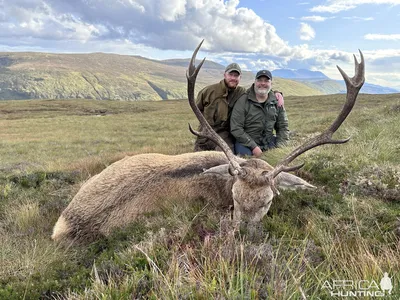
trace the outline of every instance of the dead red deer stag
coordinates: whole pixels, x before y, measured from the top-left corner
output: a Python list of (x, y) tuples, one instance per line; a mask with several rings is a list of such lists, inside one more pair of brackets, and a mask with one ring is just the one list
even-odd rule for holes
[(235, 156), (227, 145), (211, 128), (195, 105), (194, 92), (196, 78), (204, 60), (195, 68), (194, 63), (197, 53), (200, 48), (201, 42), (193, 54), (187, 73), (189, 103), (203, 128), (199, 133), (190, 128), (195, 135), (211, 138), (224, 152), (208, 151), (182, 154), (178, 155), (144, 154), (127, 157), (110, 165), (100, 173), (89, 179), (80, 189), (68, 206), (62, 213), (54, 227), (52, 238), (57, 241), (90, 241), (99, 236), (110, 234), (114, 229), (124, 227), (145, 213), (158, 211), (172, 199), (180, 201), (205, 201), (217, 207), (227, 208), (233, 205), (235, 221), (243, 220), (257, 222), (268, 212), (274, 195), (278, 193), (276, 186), (283, 188), (316, 188), (304, 180), (287, 172), (302, 166), (287, 166), (299, 155), (319, 145), (345, 143), (349, 139), (336, 141), (331, 138), (350, 112), (353, 107), (359, 91), (364, 81), (364, 60), (361, 52), (361, 64), (355, 59), (356, 69), (355, 76), (351, 79), (339, 68), (347, 87), (347, 100), (341, 112), (332, 125), (325, 131), (296, 149), (274, 167), (261, 159), (253, 158), (247, 160)]

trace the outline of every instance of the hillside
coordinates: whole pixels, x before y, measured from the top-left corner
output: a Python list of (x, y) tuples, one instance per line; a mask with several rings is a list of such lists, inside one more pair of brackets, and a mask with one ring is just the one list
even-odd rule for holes
[[(189, 60), (172, 60), (158, 61), (136, 56), (97, 53), (87, 54), (16, 53), (0, 53), (0, 99), (60, 99), (75, 98), (98, 99), (127, 100), (154, 100), (186, 98), (186, 70)], [(197, 84), (197, 90), (209, 84), (217, 82), (222, 79), (224, 67), (216, 63), (207, 61), (201, 71)], [(274, 82), (275, 88), (284, 91), (285, 95), (317, 95), (322, 93), (298, 82), (294, 89), (293, 81), (277, 78)], [(254, 79), (254, 75), (250, 72), (243, 72), (242, 85), (249, 86)]]
[[(164, 65), (157, 62), (139, 57), (97, 53), (91, 54), (55, 54), (33, 53), (2, 53), (0, 57), (2, 64), (0, 71), (0, 99), (63, 98), (111, 99), (118, 100), (144, 100), (178, 98), (182, 97), (182, 68)], [(151, 75), (147, 70), (152, 70)], [(207, 81), (207, 77), (203, 79)]]
[[(323, 94), (329, 94), (344, 93), (346, 92), (346, 88), (345, 84), (343, 80), (334, 80), (330, 79), (314, 80), (305, 80), (297, 80), (297, 82), (300, 82), (308, 86), (313, 89), (320, 91)], [(367, 83), (365, 83), (361, 89), (359, 93), (372, 94), (386, 94), (399, 93), (399, 91), (395, 89)]]
[(319, 90), (322, 94), (329, 94), (344, 93), (346, 90), (344, 81), (339, 81), (328, 79), (321, 79), (323, 80), (304, 81), (302, 80), (300, 81), (308, 86), (313, 89)]
[[(295, 70), (283, 69), (277, 69), (272, 72), (273, 76), (277, 76), (283, 78), (295, 81), (306, 85), (312, 89), (319, 91), (322, 94), (328, 94), (345, 93), (346, 89), (345, 84), (343, 80), (335, 80), (331, 79), (321, 72), (317, 71), (313, 71), (302, 69)], [(384, 94), (399, 93), (399, 91), (395, 89), (378, 85), (372, 84), (365, 82), (359, 93), (372, 94)]]

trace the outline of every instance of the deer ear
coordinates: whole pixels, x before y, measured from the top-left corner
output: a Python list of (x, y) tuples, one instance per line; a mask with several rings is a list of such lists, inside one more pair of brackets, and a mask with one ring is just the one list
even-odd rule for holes
[(292, 174), (286, 172), (282, 172), (276, 176), (275, 181), (279, 188), (284, 189), (315, 189), (316, 187), (310, 184), (306, 181)]
[(211, 174), (223, 176), (231, 176), (230, 172), (229, 171), (229, 164), (225, 164), (221, 165), (209, 168), (210, 169), (205, 169), (202, 174)]

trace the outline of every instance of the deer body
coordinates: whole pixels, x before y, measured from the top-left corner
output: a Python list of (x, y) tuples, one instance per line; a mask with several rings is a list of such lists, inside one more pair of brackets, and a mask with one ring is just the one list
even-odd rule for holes
[[(89, 179), (82, 187), (61, 215), (54, 228), (52, 238), (59, 241), (65, 239), (91, 239), (100, 235), (108, 235), (113, 229), (126, 226), (141, 215), (159, 210), (172, 200), (183, 201), (199, 201), (206, 202), (217, 208), (227, 208), (234, 205), (233, 193), (240, 193), (243, 185), (251, 185), (254, 192), (258, 190), (251, 199), (245, 195), (237, 198), (245, 201), (236, 201), (235, 206), (243, 205), (244, 213), (248, 211), (249, 219), (257, 218), (258, 209), (263, 207), (267, 212), (273, 196), (272, 190), (260, 182), (256, 182), (254, 178), (262, 179), (262, 173), (270, 171), (272, 167), (263, 160), (241, 160), (241, 165), (245, 168), (249, 165), (258, 164), (258, 176), (254, 176), (250, 183), (235, 176), (229, 175), (229, 163), (223, 152), (205, 151), (171, 156), (159, 154), (144, 154), (127, 157), (114, 163), (98, 174)], [(313, 186), (296, 176), (283, 172), (277, 179), (277, 184), (284, 188), (294, 186), (305, 188), (313, 188)], [(253, 208), (258, 201), (255, 212)]]
[(65, 236), (89, 236), (101, 234), (106, 236), (114, 228), (123, 226), (134, 220), (137, 216), (154, 211), (163, 206), (160, 201), (170, 199), (179, 199), (183, 201), (197, 200), (201, 198), (207, 201), (213, 202), (217, 206), (229, 206), (232, 198), (229, 194), (229, 185), (233, 184), (221, 178), (210, 178), (219, 176), (212, 175), (200, 176), (204, 169), (228, 163), (223, 153), (213, 152), (200, 152), (171, 156), (156, 154), (145, 154), (128, 157), (114, 163), (100, 173), (94, 176), (85, 183), (62, 214), (54, 229), (52, 239), (59, 240)]

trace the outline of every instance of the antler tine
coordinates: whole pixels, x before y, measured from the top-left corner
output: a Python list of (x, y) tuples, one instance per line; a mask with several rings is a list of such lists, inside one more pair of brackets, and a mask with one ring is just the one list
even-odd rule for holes
[(359, 49), (361, 60), (359, 64), (355, 56), (354, 55), (355, 63), (355, 75), (351, 78), (338, 66), (337, 66), (346, 84), (347, 93), (346, 96), (346, 101), (340, 113), (330, 127), (319, 135), (308, 141), (291, 152), (287, 157), (277, 164), (275, 168), (267, 175), (271, 178), (274, 178), (281, 172), (295, 169), (302, 166), (288, 167), (289, 163), (291, 162), (300, 155), (313, 148), (325, 144), (340, 144), (345, 143), (350, 140), (350, 138), (339, 140), (333, 140), (331, 137), (341, 125), (353, 108), (359, 92), (365, 80), (364, 73), (365, 75), (365, 64), (362, 52)]
[[(195, 60), (198, 52), (201, 47), (203, 42), (204, 42), (204, 38), (199, 44), (195, 50), (190, 61), (188, 69), (186, 74), (187, 80), (192, 79), (194, 86), (196, 78), (206, 58), (203, 58), (203, 59), (199, 65), (198, 65), (196, 69), (195, 64)], [(193, 98), (194, 96), (194, 88), (193, 90)]]
[[(361, 51), (359, 50), (361, 58), (361, 62), (359, 64), (354, 54), (355, 68), (355, 75), (350, 79), (347, 74), (338, 66), (337, 67), (343, 78), (346, 84), (347, 93), (346, 97), (346, 101), (340, 113), (336, 119), (328, 130), (330, 132), (334, 133), (340, 126), (346, 118), (352, 109), (355, 103), (359, 91), (364, 83), (365, 79), (364, 77), (365, 69), (364, 59)], [(338, 142), (346, 143), (349, 139), (349, 138)]]
[(195, 131), (189, 123), (189, 129), (194, 135), (207, 138), (211, 140), (222, 149), (228, 159), (233, 170), (231, 171), (235, 174), (239, 174), (243, 172), (236, 157), (226, 143), (211, 127), (200, 111), (195, 102), (195, 97), (194, 93), (195, 89), (195, 82), (198, 74), (205, 60), (205, 57), (202, 61), (196, 68), (195, 63), (196, 56), (204, 40), (202, 40), (195, 50), (193, 54), (186, 74), (188, 85), (188, 97), (189, 103), (192, 109), (200, 123), (201, 132)]

